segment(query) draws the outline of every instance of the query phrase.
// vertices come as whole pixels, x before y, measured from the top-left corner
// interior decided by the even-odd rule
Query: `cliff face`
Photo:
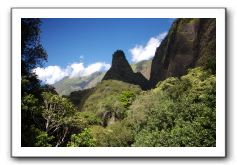
[[[131,67],[127,61],[124,55],[123,51],[120,50],[115,52],[113,55],[112,67],[110,69],[104,76],[103,80],[113,79],[122,81],[133,84],[138,85],[144,90],[149,89],[155,87],[158,82],[172,76],[175,77],[179,77],[187,73],[187,70],[198,66],[202,66],[206,69],[210,69],[215,75],[216,63],[216,20],[211,18],[197,18],[193,19],[177,19],[173,24],[168,34],[164,39],[156,50],[155,55],[151,63],[150,76],[149,82],[140,72],[134,73]]]
[[[193,67],[200,66],[211,69],[213,73],[215,73],[216,39],[216,19],[201,18],[203,19],[177,19],[173,24],[168,34],[156,51],[152,62],[150,78],[150,86],[153,87],[160,81],[172,76],[180,77],[186,73],[188,69]]]
[[[143,90],[145,90],[149,88],[149,81],[140,73],[134,73],[131,67],[126,59],[123,51],[119,50],[113,54],[112,65],[110,69],[108,70],[103,79],[104,80],[108,80],[110,79],[117,80],[140,86]]]

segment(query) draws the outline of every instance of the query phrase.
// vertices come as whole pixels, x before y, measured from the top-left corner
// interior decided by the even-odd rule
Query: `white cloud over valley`
[[[111,67],[110,64],[107,64],[103,62],[99,62],[91,64],[86,67],[84,66],[83,62],[79,62],[81,63],[74,63],[69,65],[65,68],[61,68],[60,66],[49,66],[45,68],[42,68],[38,67],[32,71],[35,72],[38,76],[38,78],[42,81],[47,84],[53,84],[58,81],[67,76],[71,77],[69,78],[78,77],[89,76],[89,75],[99,71],[106,71]]]
[[[155,55],[156,48],[159,47],[159,46],[161,42],[167,34],[167,32],[164,32],[155,37],[151,37],[147,43],[145,44],[147,45],[137,45],[134,47],[130,49],[130,54],[131,52],[132,57],[131,61],[136,63],[141,61],[143,60],[147,60],[151,58]]]

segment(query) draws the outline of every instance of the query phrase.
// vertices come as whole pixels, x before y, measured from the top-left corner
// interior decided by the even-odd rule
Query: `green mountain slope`
[[[69,96],[69,99],[82,111],[87,111],[92,112],[98,116],[100,116],[104,122],[103,125],[106,125],[114,120],[121,119],[125,117],[126,110],[128,107],[132,102],[136,95],[137,95],[141,92],[141,88],[137,85],[135,85],[115,80],[103,80],[102,82],[98,83],[96,87],[90,89],[79,91],[72,92]],[[106,120],[110,119],[111,119],[110,122]]]
[[[172,26],[168,34],[156,51],[153,60],[144,61],[130,65],[126,59],[124,54],[121,50],[114,54],[111,67],[106,74],[98,72],[86,77],[71,78],[66,77],[54,85],[58,93],[65,96],[59,96],[49,87],[43,87],[41,97],[28,93],[22,97],[22,101],[21,105],[24,119],[22,123],[22,130],[29,131],[26,138],[22,136],[25,140],[26,146],[47,147],[54,146],[67,147],[216,147],[216,120],[216,100],[215,51],[216,44],[215,33],[215,19],[177,19]],[[151,72],[149,81],[146,79],[150,72]],[[143,90],[146,86],[151,87]]]
[[[88,76],[83,77],[79,77],[73,78],[66,77],[59,81],[54,84],[53,85],[59,95],[68,95],[72,92],[75,91],[82,90],[94,87],[101,81],[105,74],[106,73],[99,72],[97,72],[93,74]],[[151,63],[153,61],[149,60],[145,60],[134,64],[131,64],[131,66],[134,72],[140,72],[145,78],[149,79],[150,75]]]
[[[86,89],[91,88],[97,85],[97,83],[101,81],[104,75],[105,74],[101,72],[97,72],[88,76],[82,77],[76,77],[74,78],[66,77],[52,85],[56,88],[55,89],[59,95],[69,95],[71,92]]]
[[[146,91],[142,91],[138,85],[134,85],[120,81],[114,80],[104,80],[95,87],[90,89],[80,91],[72,92],[69,98],[74,104],[76,103],[81,113],[93,114],[101,121],[88,127],[88,131],[89,137],[93,137],[95,146],[112,147],[124,146],[149,147],[214,147],[216,144],[216,113],[215,109],[216,101],[216,82],[215,75],[204,69],[199,67],[189,70],[187,74],[181,77],[171,77],[159,82],[154,89]],[[89,114],[85,119],[90,120]]]
[[[160,81],[155,88],[140,94],[133,102],[131,106],[126,119],[127,124],[134,132],[135,137],[133,146],[142,147],[184,147],[199,146],[214,147],[216,144],[216,82],[215,75],[211,74],[211,72],[198,67],[187,71],[189,73],[179,78],[175,77],[170,77],[163,81]]]

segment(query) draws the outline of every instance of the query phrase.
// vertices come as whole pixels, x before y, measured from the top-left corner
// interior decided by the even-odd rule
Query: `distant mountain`
[[[148,60],[144,60],[137,63],[131,64],[132,69],[136,74],[136,72],[140,72],[145,78],[149,80],[150,78],[151,67],[152,59]]]
[[[85,90],[83,89],[88,89],[96,86],[101,81],[105,74],[106,73],[100,72],[96,72],[91,75],[83,77],[74,77],[76,78],[65,77],[61,80],[52,85],[54,86],[56,90],[59,95],[69,95],[71,92]],[[139,72],[147,79],[149,79],[150,73],[151,64],[151,60],[146,60],[133,64],[131,64],[131,67],[134,73]]]
[[[100,72],[96,72],[88,76],[80,77],[76,77],[72,78],[68,77],[68,76],[59,81],[54,84],[53,85],[53,86],[59,95],[69,95],[71,92],[91,88],[97,85],[97,83],[101,81],[105,73]]]
[[[117,80],[140,86],[144,90],[154,88],[158,82],[170,77],[179,77],[187,73],[188,69],[201,66],[207,69],[211,69],[214,74],[215,72],[215,59],[216,51],[215,53],[216,45],[216,20],[214,19],[204,18],[200,19],[194,18],[196,19],[178,19],[174,22],[167,35],[154,53],[155,57],[151,60],[147,60],[134,64],[130,65],[125,57],[124,52],[120,50],[116,51],[113,55],[112,65],[110,69],[105,73],[98,72],[86,77],[70,78],[66,77],[53,85],[58,93],[61,95],[69,95],[71,92],[90,88],[96,86],[102,80]]]

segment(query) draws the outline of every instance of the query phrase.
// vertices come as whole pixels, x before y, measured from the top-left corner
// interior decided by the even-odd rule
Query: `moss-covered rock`
[[[187,70],[194,67],[201,66],[212,71],[212,73],[215,73],[216,39],[216,20],[212,18],[196,18],[194,19],[177,19],[173,24],[168,34],[157,49],[155,53],[155,56],[152,62],[151,72],[150,79],[150,85],[153,87],[160,81],[172,76],[179,77],[187,73]]]

